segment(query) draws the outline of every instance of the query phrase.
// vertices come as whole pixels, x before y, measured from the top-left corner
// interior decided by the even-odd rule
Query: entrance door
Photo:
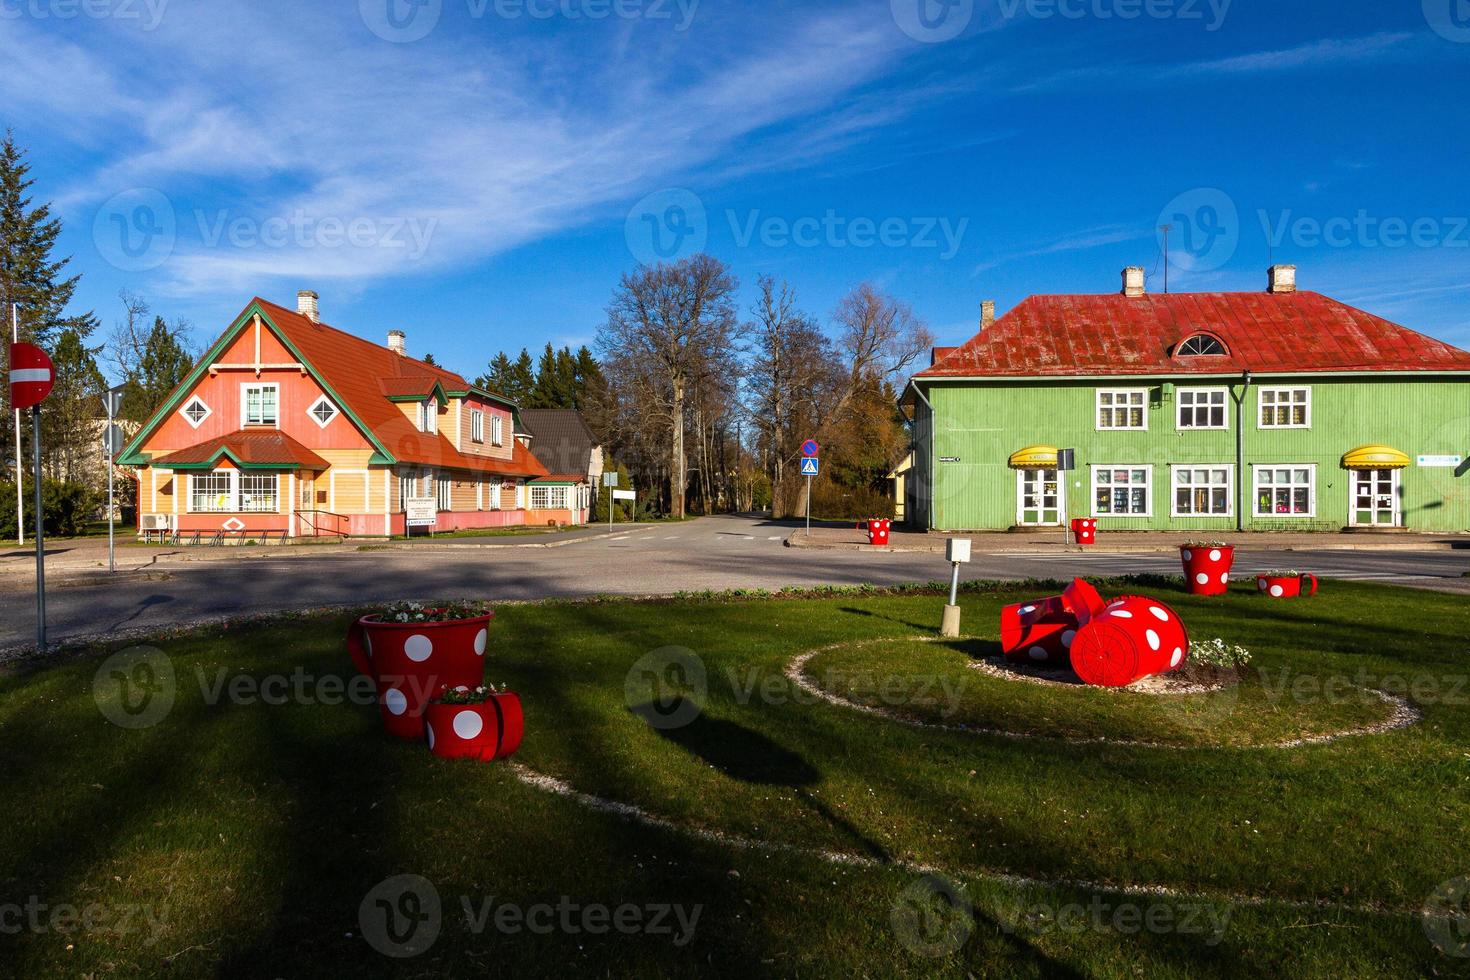
[[[1017,522],[1019,526],[1056,526],[1061,525],[1065,511],[1065,486],[1059,479],[1059,472],[1055,469],[1025,469],[1017,471],[1018,499]]]
[[[1375,470],[1352,470],[1350,480],[1350,522],[1352,526],[1373,527],[1396,527],[1400,525],[1400,475],[1398,470],[1392,469]]]

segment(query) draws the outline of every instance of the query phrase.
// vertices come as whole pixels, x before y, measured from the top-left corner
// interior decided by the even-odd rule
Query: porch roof
[[[322,470],[328,467],[327,461],[282,431],[274,429],[254,429],[236,431],[151,460],[150,465],[174,470],[211,469],[222,459],[227,459],[241,469],[304,469]]]

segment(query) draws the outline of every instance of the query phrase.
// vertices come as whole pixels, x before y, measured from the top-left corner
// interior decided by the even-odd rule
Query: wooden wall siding
[[[508,460],[513,457],[513,421],[510,411],[488,402],[472,399],[455,399],[451,404],[455,408],[460,437],[457,445],[461,452],[479,457]],[[470,414],[474,409],[485,412],[483,444],[472,441],[472,427]],[[492,417],[499,417],[502,421],[503,444],[497,447],[492,444]]]
[[[1229,428],[1224,430],[1179,430],[1176,425],[1178,390],[1166,404],[1158,380],[1132,383],[1122,380],[1097,384],[940,384],[927,390],[936,414],[930,444],[927,412],[920,403],[917,414],[915,484],[919,499],[915,517],[940,530],[1003,529],[1016,524],[1017,476],[1006,464],[1010,452],[1037,443],[1077,450],[1077,470],[1067,476],[1067,501],[1070,517],[1091,515],[1091,465],[1152,465],[1151,517],[1101,518],[1100,529],[1233,530],[1235,517],[1171,518],[1171,464],[1213,464],[1234,467],[1236,431],[1235,401],[1228,401]],[[1408,454],[1470,454],[1470,413],[1465,406],[1470,385],[1462,381],[1256,379],[1244,398],[1245,522],[1246,529],[1337,529],[1349,524],[1348,473],[1339,466],[1342,453],[1365,444],[1385,443]],[[1407,527],[1429,531],[1470,530],[1470,471],[1412,466],[1402,472],[1402,512]],[[1316,464],[1316,513],[1312,519],[1253,517],[1251,464]],[[1098,431],[1095,427],[1095,392],[1098,387],[1148,387],[1148,431]],[[1311,386],[1311,428],[1259,430],[1257,398],[1261,386]],[[1211,382],[1185,381],[1185,387],[1212,387]]]
[[[242,386],[248,383],[271,383],[279,385],[278,426],[304,445],[315,450],[330,448],[361,448],[369,445],[338,404],[338,415],[323,429],[310,416],[306,410],[325,393],[310,376],[293,369],[264,369],[258,378],[253,370],[222,370],[215,374],[205,374],[162,423],[141,448],[144,452],[161,455],[242,429]],[[255,360],[255,331],[249,328],[219,357],[219,364],[253,364]],[[268,330],[261,330],[261,363],[284,364],[295,359]],[[196,430],[178,411],[195,396],[200,397],[212,412]]]

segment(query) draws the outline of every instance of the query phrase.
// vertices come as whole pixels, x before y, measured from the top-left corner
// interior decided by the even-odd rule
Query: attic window
[[[197,395],[189,400],[181,410],[181,413],[192,427],[197,429],[211,414],[211,410]]]
[[[1223,343],[1218,339],[1212,336],[1204,334],[1198,334],[1188,338],[1178,345],[1175,352],[1175,357],[1206,356],[1226,356],[1228,352]]]
[[[339,412],[326,396],[322,396],[308,408],[308,412],[320,427],[325,428]]]

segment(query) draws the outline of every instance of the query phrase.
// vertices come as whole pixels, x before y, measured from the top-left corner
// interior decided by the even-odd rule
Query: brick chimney
[[[406,356],[406,335],[404,331],[395,329],[388,332],[387,337],[387,347],[392,351],[402,356]]]
[[[991,300],[984,300],[981,304],[981,308],[980,331],[988,330],[995,322],[995,301]]]
[[[1122,292],[1125,297],[1141,297],[1146,295],[1145,274],[1142,267],[1126,267],[1122,273],[1123,287]]]
[[[318,293],[312,290],[300,290],[297,296],[297,310],[299,314],[304,316],[314,323],[320,323],[319,310],[319,298]]]
[[[1284,293],[1292,293],[1296,291],[1296,275],[1297,267],[1293,265],[1273,265],[1268,270],[1268,292],[1273,294]]]

